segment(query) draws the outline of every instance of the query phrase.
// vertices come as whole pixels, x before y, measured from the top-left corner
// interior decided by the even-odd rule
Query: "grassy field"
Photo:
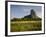
[[[37,31],[41,30],[41,26],[42,28],[41,24],[42,26],[41,21],[14,21],[12,22],[11,23],[11,32],[17,32],[28,31]]]

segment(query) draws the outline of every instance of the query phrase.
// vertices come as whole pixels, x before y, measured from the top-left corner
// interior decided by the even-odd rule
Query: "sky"
[[[35,11],[37,16],[41,18],[42,16],[42,7],[40,6],[30,6],[26,5],[28,6],[24,5],[10,5],[10,14],[11,18],[10,16],[11,20],[13,18],[21,18],[25,16],[30,14],[30,10],[33,9],[35,10],[33,11]]]

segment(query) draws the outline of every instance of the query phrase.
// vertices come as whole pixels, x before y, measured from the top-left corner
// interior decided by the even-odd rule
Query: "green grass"
[[[42,28],[41,24],[42,26],[41,21],[13,21],[15,22],[11,22],[11,29],[10,27],[12,33],[13,32],[17,32],[28,31],[37,31],[41,30],[41,26]]]

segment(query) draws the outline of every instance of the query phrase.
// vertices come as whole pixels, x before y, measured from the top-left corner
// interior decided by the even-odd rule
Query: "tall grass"
[[[23,22],[25,23],[18,23],[20,22],[16,23],[17,22],[13,23],[11,21],[11,29],[10,27],[11,31],[12,32],[16,32],[27,31],[37,31],[41,30],[42,25],[40,20],[40,22],[35,21],[37,22],[35,22],[31,23],[33,22],[27,23]],[[28,21],[27,20],[27,22],[28,22]]]

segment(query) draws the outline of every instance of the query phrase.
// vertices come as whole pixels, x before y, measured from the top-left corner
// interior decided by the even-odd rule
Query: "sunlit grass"
[[[41,21],[13,21],[15,22],[11,22],[11,32],[16,32],[27,31],[37,31],[41,30],[41,24],[42,26]]]

